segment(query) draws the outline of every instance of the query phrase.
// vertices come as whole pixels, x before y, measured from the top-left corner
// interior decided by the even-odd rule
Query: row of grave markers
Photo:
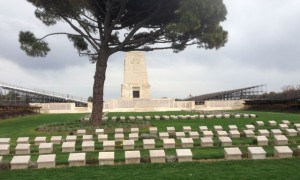
[[[168,120],[187,119],[199,119],[197,118],[203,119],[208,118],[206,119],[215,118],[254,118],[258,117],[254,114],[237,114],[233,115],[229,114],[213,114],[205,115],[201,114],[199,115],[166,115],[142,116],[128,116],[130,117],[122,116],[114,116],[110,118],[106,117],[103,118],[104,121],[106,121],[109,119],[113,121],[125,121],[126,119],[129,120]]]
[[[37,168],[52,168],[56,167],[56,154],[49,154],[47,155],[39,155],[37,162]],[[29,155],[21,156],[14,156],[10,163],[12,169],[26,169],[30,166],[31,160],[31,156]],[[86,153],[70,153],[69,155],[68,162],[70,167],[75,166],[86,166]],[[274,146],[274,158],[291,158],[293,155],[293,151],[287,146]],[[228,148],[224,148],[224,156],[226,160],[238,160],[242,159],[242,153],[238,147],[232,147]],[[136,150],[134,151],[125,151],[125,164],[141,164],[141,155],[140,151]],[[247,150],[249,159],[266,159],[266,151],[261,147],[248,147]],[[176,149],[176,154],[177,162],[192,162],[193,155],[191,149]],[[150,158],[150,163],[166,163],[166,155],[164,150],[149,150]],[[98,159],[100,165],[114,165],[115,154],[112,150],[112,152],[99,152]],[[2,163],[3,156],[0,156],[0,163]],[[300,149],[300,145],[297,148],[298,152]]]

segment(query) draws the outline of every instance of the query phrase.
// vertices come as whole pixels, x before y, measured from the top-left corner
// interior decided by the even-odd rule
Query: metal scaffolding
[[[258,85],[254,86],[231,90],[224,91],[207,94],[196,96],[185,99],[184,100],[190,101],[194,101],[197,103],[204,103],[204,101],[209,100],[230,100],[249,99],[258,99],[260,98],[262,94],[266,93],[266,85]]]
[[[50,103],[59,102],[64,103],[73,102],[78,106],[87,106],[87,100],[79,97],[69,95],[69,94],[56,93],[56,92],[49,91],[37,89],[31,89],[18,86],[0,82],[0,104],[5,105],[5,104],[10,105],[18,104],[21,105],[25,105],[31,103]]]

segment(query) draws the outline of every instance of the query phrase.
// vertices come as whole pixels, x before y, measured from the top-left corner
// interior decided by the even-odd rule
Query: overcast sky
[[[300,85],[300,32],[300,0],[224,0],[228,12],[227,19],[222,25],[229,33],[229,40],[225,47],[218,50],[204,50],[191,47],[180,53],[174,53],[170,51],[157,51],[145,54],[148,67],[148,76],[153,98],[169,97],[174,98],[186,98],[189,94],[196,95],[251,86],[261,84],[267,84],[267,91],[280,91],[284,85]],[[39,37],[51,32],[69,30],[69,27],[63,24],[59,24],[50,28],[41,23],[34,15],[35,8],[25,0],[1,0],[0,13],[0,82],[9,83],[26,87],[42,89],[69,94],[86,98],[92,95],[93,75],[96,67],[85,57],[78,57],[77,52],[66,38],[54,37],[46,39],[50,46],[51,51],[46,58],[30,58],[19,48],[18,35],[20,30],[33,32]],[[104,95],[106,100],[119,98],[123,76],[123,69],[124,53],[119,52],[109,59]]]

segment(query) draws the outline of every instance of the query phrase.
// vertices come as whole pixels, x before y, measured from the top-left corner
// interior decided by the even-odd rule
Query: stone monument
[[[128,52],[125,57],[124,64],[124,81],[122,85],[121,86],[121,98],[124,99],[151,99],[150,86],[148,82],[147,70],[146,65],[144,52]]]

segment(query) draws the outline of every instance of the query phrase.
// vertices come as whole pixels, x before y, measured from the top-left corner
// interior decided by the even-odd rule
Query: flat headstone
[[[202,137],[200,138],[201,146],[202,147],[213,147],[213,139],[210,137]]]
[[[17,139],[17,143],[20,144],[28,144],[29,142],[29,137],[20,137]]]
[[[193,139],[199,139],[199,133],[196,131],[190,131],[189,133],[189,137]]]
[[[278,129],[271,129],[271,135],[275,136],[276,135],[282,135],[282,131]]]
[[[96,135],[104,134],[104,129],[96,129],[95,132]]]
[[[93,135],[83,135],[82,137],[82,141],[93,141]]]
[[[108,141],[103,141],[103,150],[106,151],[114,151],[115,149],[115,141],[111,140],[106,140]]]
[[[115,133],[117,134],[121,133],[119,134],[123,134],[124,131],[123,128],[115,128]]]
[[[230,131],[231,130],[238,130],[238,127],[235,125],[228,125]]]
[[[175,132],[175,127],[167,127],[167,132],[170,134],[174,134]]]
[[[297,136],[298,132],[294,129],[286,129],[286,135],[289,136]]]
[[[134,116],[129,116],[129,120],[135,120],[137,118]]]
[[[166,157],[165,152],[164,150],[152,150],[148,151],[150,152],[150,157],[151,163],[164,163],[166,162],[165,157]]]
[[[199,115],[200,120],[201,119],[204,119],[205,117],[205,115]]]
[[[3,144],[10,144],[11,138],[0,138],[0,145]]]
[[[287,124],[279,124],[279,128],[282,130],[285,130],[289,128]]]
[[[86,130],[84,129],[80,129],[76,131],[78,132],[76,133],[78,136],[85,135],[86,134]]]
[[[300,128],[300,123],[296,123],[293,125],[297,128]]]
[[[120,121],[124,122],[126,119],[126,117],[124,116],[120,116]]]
[[[190,119],[196,119],[196,115],[192,115],[191,114]]]
[[[232,138],[240,138],[240,132],[237,130],[229,130],[229,136]]]
[[[108,140],[108,135],[106,134],[99,134],[98,137],[98,142],[102,142],[106,140]]]
[[[139,137],[139,134],[137,133],[129,133],[129,139],[131,140],[138,141]]]
[[[274,144],[277,145],[287,145],[288,144],[288,140],[286,136],[282,135],[275,135],[274,138]]]
[[[56,155],[54,154],[51,154],[47,155],[39,155],[37,162],[37,165],[38,169],[43,168],[54,168],[56,165],[56,160],[55,162]]]
[[[160,131],[159,136],[160,139],[164,139],[169,138],[169,136],[168,132],[161,132]]]
[[[154,116],[155,121],[156,120],[160,120],[160,116]]]
[[[165,115],[163,117],[164,120],[169,120],[171,118],[169,116]]]
[[[166,139],[163,139],[163,147],[164,149],[175,148],[175,140],[173,139],[168,139],[170,138]]]
[[[266,136],[256,136],[257,144],[259,146],[263,146],[268,145],[268,140]]]
[[[266,158],[266,154],[265,150],[261,147],[249,147],[247,148],[248,150],[248,155],[250,159],[264,159]]]
[[[274,149],[274,156],[278,158],[292,158],[293,152],[288,146],[275,146]]]
[[[232,146],[232,141],[230,137],[219,137],[219,139],[221,143],[222,146]]]
[[[176,120],[178,119],[178,116],[173,115],[172,117],[171,115],[171,119]]]
[[[123,140],[123,150],[130,150],[134,149],[135,143],[135,141],[133,140]]]
[[[51,143],[56,144],[61,144],[62,138],[62,136],[52,136],[50,140]]]
[[[222,131],[223,129],[223,127],[219,125],[215,125],[214,128],[215,131]]]
[[[99,152],[99,158],[98,156],[99,161],[99,165],[114,165],[114,152]]]
[[[75,135],[70,135],[66,136],[66,142],[76,142],[77,136]]]
[[[12,170],[17,169],[27,169],[29,167],[30,161],[30,157],[31,159],[30,155],[25,155],[27,156],[14,156],[11,161],[10,163],[11,167]]]
[[[155,143],[154,139],[143,139],[143,148],[146,149],[155,149]]]
[[[0,155],[6,155],[10,154],[10,145],[8,144],[0,144]]]
[[[95,142],[93,141],[83,141],[82,144],[82,151],[88,152],[96,150],[95,149]]]
[[[192,151],[189,149],[176,149],[176,155],[179,163],[180,162],[191,162],[192,160]]]
[[[254,114],[249,114],[251,118],[255,118],[258,117]]]
[[[250,117],[249,114],[244,114],[243,117],[245,118],[249,118]]]
[[[143,120],[143,116],[137,116],[137,118],[136,116],[137,120]]]
[[[2,163],[3,158],[4,157],[0,156],[0,163]]]
[[[254,137],[255,135],[254,131],[249,129],[245,130],[242,131],[245,133],[246,137]]]
[[[259,128],[258,133],[260,136],[264,136],[269,137],[269,133],[270,134],[268,130],[266,129],[260,129]]]
[[[39,154],[48,154],[53,152],[53,143],[40,143],[39,146]]]
[[[140,164],[140,157],[141,159],[140,151],[125,151],[125,163],[128,164]]]
[[[114,137],[115,141],[118,142],[122,142],[124,139],[124,134],[117,133],[119,134],[115,134]]]
[[[147,120],[151,120],[151,116],[145,116],[146,121]]]
[[[85,166],[86,164],[86,153],[70,153],[69,156],[68,160],[69,164],[69,166]]]
[[[36,137],[34,141],[35,143],[35,145],[39,145],[41,143],[45,143],[46,141],[46,137]]]
[[[185,114],[184,116],[183,114],[182,119],[188,119],[188,118]]]
[[[211,131],[203,131],[203,136],[206,137],[213,137],[213,132]]]
[[[222,114],[218,114],[217,113],[216,118],[222,118]]]
[[[139,128],[131,128],[130,131],[132,133],[139,133]]]
[[[255,126],[251,124],[252,125],[248,124],[246,125],[245,125],[248,130],[255,130]]]
[[[269,125],[272,126],[276,126],[277,124],[277,122],[273,120],[268,121]]]
[[[62,152],[75,152],[75,142],[63,142],[62,147]]]
[[[208,131],[208,130],[207,126],[199,126],[199,130],[200,132],[207,131]]]
[[[117,117],[116,116],[112,116],[114,117],[111,117],[111,119],[113,122],[117,121]]]
[[[224,148],[225,159],[228,160],[238,160],[242,159],[242,153],[238,147],[235,147],[231,148]]]
[[[209,119],[216,117],[213,115],[207,115],[205,116]]]
[[[237,114],[233,117],[237,118],[241,118],[241,115]]]
[[[287,125],[290,125],[290,121],[288,120],[282,120],[282,124],[283,123]]]
[[[185,137],[185,133],[183,132],[175,132],[176,139],[186,138]]]
[[[217,136],[220,137],[224,137],[228,136],[228,133],[225,131],[219,130],[221,131],[216,131]]]
[[[181,138],[181,144],[183,148],[192,148],[194,143],[192,138]]]
[[[191,129],[192,131],[191,126],[183,126],[183,132],[187,132],[186,133],[191,131]]]
[[[16,148],[15,149],[15,154],[19,155],[26,154],[30,154],[30,144],[17,144]]]
[[[256,121],[256,125],[259,126],[264,126],[264,122],[262,121]]]
[[[226,118],[230,118],[230,114],[225,114],[224,117]]]
[[[157,127],[149,127],[149,133],[152,134],[157,134],[158,130],[157,131]]]

